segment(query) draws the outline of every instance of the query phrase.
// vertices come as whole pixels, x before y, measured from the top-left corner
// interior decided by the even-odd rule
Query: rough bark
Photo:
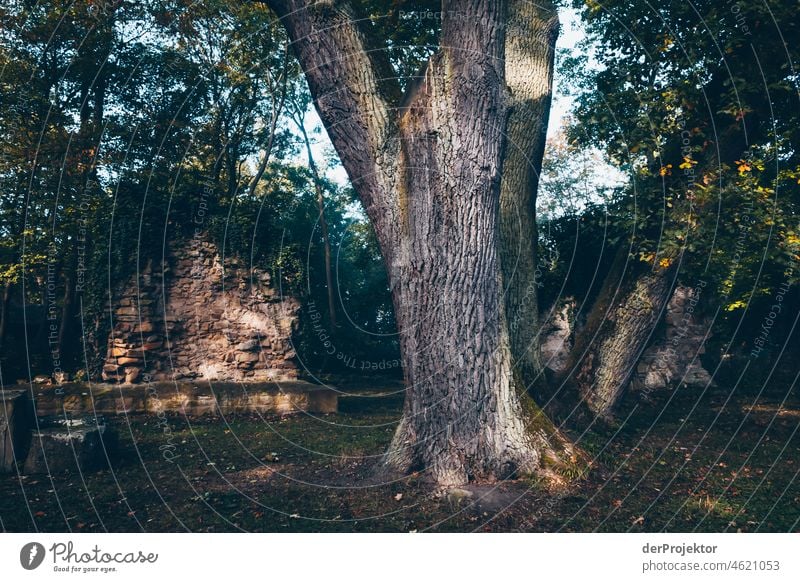
[[[281,17],[306,75],[317,110],[374,226],[388,272],[399,330],[406,387],[404,414],[386,457],[387,466],[398,471],[425,470],[439,486],[453,486],[475,479],[504,478],[541,469],[545,459],[569,453],[569,446],[524,393],[512,370],[510,341],[503,298],[499,248],[500,178],[504,152],[504,132],[508,109],[504,75],[505,3],[488,0],[443,3],[440,50],[429,62],[422,79],[401,102],[392,82],[380,51],[366,51],[366,42],[344,3],[303,0],[269,1]]]
[[[527,387],[537,393],[535,387],[544,381],[539,349],[538,283],[535,276],[537,259],[536,197],[544,150],[551,97],[555,46],[559,26],[556,8],[549,2],[531,2],[527,0],[509,0],[505,60],[506,83],[510,92],[509,100],[510,112],[506,130],[507,140],[501,187],[500,206],[501,256],[506,308],[514,367]]]
[[[610,419],[658,322],[662,317],[674,284],[674,269],[644,267],[630,261],[626,248],[619,252],[587,318],[586,325],[577,336],[568,371],[572,373],[579,396],[595,416],[606,419]]]

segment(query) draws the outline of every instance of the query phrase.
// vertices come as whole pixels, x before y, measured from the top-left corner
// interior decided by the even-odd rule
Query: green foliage
[[[792,67],[800,55],[796,42],[784,42],[797,37],[796,4],[789,2],[759,3],[722,3],[709,0],[689,3],[576,2],[587,32],[582,54],[563,59],[576,105],[568,139],[578,147],[601,147],[611,162],[630,177],[621,208],[632,241],[632,257],[653,265],[665,266],[680,260],[682,280],[691,286],[705,280],[733,329],[742,313],[736,310],[754,300],[770,298],[781,285],[798,283],[798,211],[800,203],[800,184],[798,76]]]
[[[163,262],[166,246],[201,233],[210,235],[225,256],[237,255],[245,264],[270,271],[283,292],[307,300],[324,297],[325,290],[318,213],[310,172],[296,160],[298,148],[285,107],[292,98],[305,110],[310,106],[301,72],[290,53],[283,28],[264,4],[216,0],[200,3],[177,0],[147,0],[140,3],[48,0],[38,3],[12,2],[0,7],[0,185],[0,286],[8,291],[3,307],[8,325],[0,333],[0,343],[12,347],[3,351],[3,366],[23,361],[13,351],[25,349],[24,336],[36,354],[33,373],[50,371],[43,307],[51,300],[66,335],[62,347],[87,345],[88,360],[75,348],[67,367],[89,367],[91,373],[104,356],[108,322],[107,304],[146,264]],[[368,274],[375,279],[349,291],[356,319],[369,327],[373,320],[387,320],[385,276],[375,267]],[[353,207],[353,195],[333,183],[326,183],[326,217],[335,240],[364,227]],[[341,253],[341,279],[354,280],[354,269],[365,268],[364,255],[375,254],[374,239],[361,234],[361,241]],[[24,303],[30,307],[27,335],[17,308]],[[27,369],[5,369],[8,378],[28,373]],[[54,297],[45,297],[49,284]]]
[[[374,45],[379,46],[394,68],[400,85],[404,87],[417,76],[429,58],[438,48],[438,39],[441,22],[442,2],[435,0],[357,0],[353,4],[363,28]]]

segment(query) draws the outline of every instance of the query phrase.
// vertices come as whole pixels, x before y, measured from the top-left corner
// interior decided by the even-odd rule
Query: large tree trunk
[[[572,374],[579,396],[595,416],[609,420],[631,378],[639,359],[664,312],[674,284],[675,268],[645,267],[640,263],[631,261],[626,248],[619,251],[587,318],[587,323],[577,336],[567,371]]]
[[[442,30],[443,50],[430,61],[425,77],[402,117],[402,174],[406,177],[400,239],[404,256],[394,277],[396,314],[400,332],[407,391],[404,416],[389,453],[389,461],[399,470],[426,468],[440,485],[455,485],[474,478],[509,477],[518,472],[534,472],[540,465],[540,453],[528,429],[512,374],[509,338],[503,311],[497,229],[502,132],[506,112],[501,91],[503,75],[494,65],[502,45],[492,40],[490,27],[480,32],[487,38],[469,37],[455,24]]]
[[[475,479],[504,478],[540,470],[546,457],[555,460],[570,453],[568,445],[528,397],[513,373],[511,347],[503,300],[500,258],[499,202],[507,103],[503,66],[505,3],[487,0],[452,5],[444,1],[440,50],[429,62],[423,78],[402,101],[402,106],[392,110],[391,102],[399,103],[397,87],[381,80],[392,78],[382,52],[365,50],[365,41],[347,8],[340,3],[303,0],[270,1],[281,16],[306,74],[316,107],[375,228],[388,271],[398,325],[406,385],[404,414],[386,457],[388,467],[402,472],[425,470],[439,486],[453,486]]]
[[[554,54],[559,25],[555,7],[549,1],[509,0],[505,62],[506,82],[510,92],[510,112],[506,132],[507,140],[500,199],[501,256],[506,308],[514,367],[522,382],[535,394],[541,393],[536,388],[544,383],[539,347],[538,286],[540,282],[536,280],[537,248],[536,198],[545,145],[552,86]]]

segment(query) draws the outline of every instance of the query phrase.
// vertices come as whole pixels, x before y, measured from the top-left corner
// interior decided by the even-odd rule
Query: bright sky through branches
[[[324,161],[334,159],[332,155],[333,147],[327,135],[315,110],[312,108],[306,117],[305,124],[308,132],[313,141],[312,148],[317,163],[324,168],[327,178],[341,185],[347,184],[348,180],[345,170],[338,161],[334,164],[325,164]],[[573,104],[572,98],[559,92],[559,88],[563,86],[563,78],[560,77],[558,68],[556,68],[553,90],[553,97],[549,119],[548,130],[548,139],[554,138],[562,131]],[[577,50],[577,45],[584,37],[578,13],[573,10],[564,9],[559,14],[561,25],[561,29],[557,43],[557,49]],[[305,154],[297,156],[298,163],[305,164]]]

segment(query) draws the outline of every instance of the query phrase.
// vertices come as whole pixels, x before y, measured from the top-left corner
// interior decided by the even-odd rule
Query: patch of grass
[[[570,484],[561,490],[539,480],[496,484],[503,503],[462,503],[455,507],[445,499],[433,496],[421,474],[385,483],[374,469],[391,438],[402,407],[402,395],[377,392],[368,399],[357,396],[343,397],[340,415],[304,415],[282,418],[247,415],[223,419],[168,416],[176,458],[172,463],[162,455],[165,433],[155,417],[132,416],[129,424],[115,418],[122,448],[111,469],[83,475],[0,475],[0,522],[6,531],[286,531],[490,531],[797,531],[800,514],[800,440],[795,430],[800,407],[796,402],[779,407],[779,400],[737,396],[723,406],[726,393],[708,394],[700,401],[691,391],[640,409],[618,432],[601,429],[585,434],[579,445],[587,455],[586,462],[558,463],[549,468]]]

